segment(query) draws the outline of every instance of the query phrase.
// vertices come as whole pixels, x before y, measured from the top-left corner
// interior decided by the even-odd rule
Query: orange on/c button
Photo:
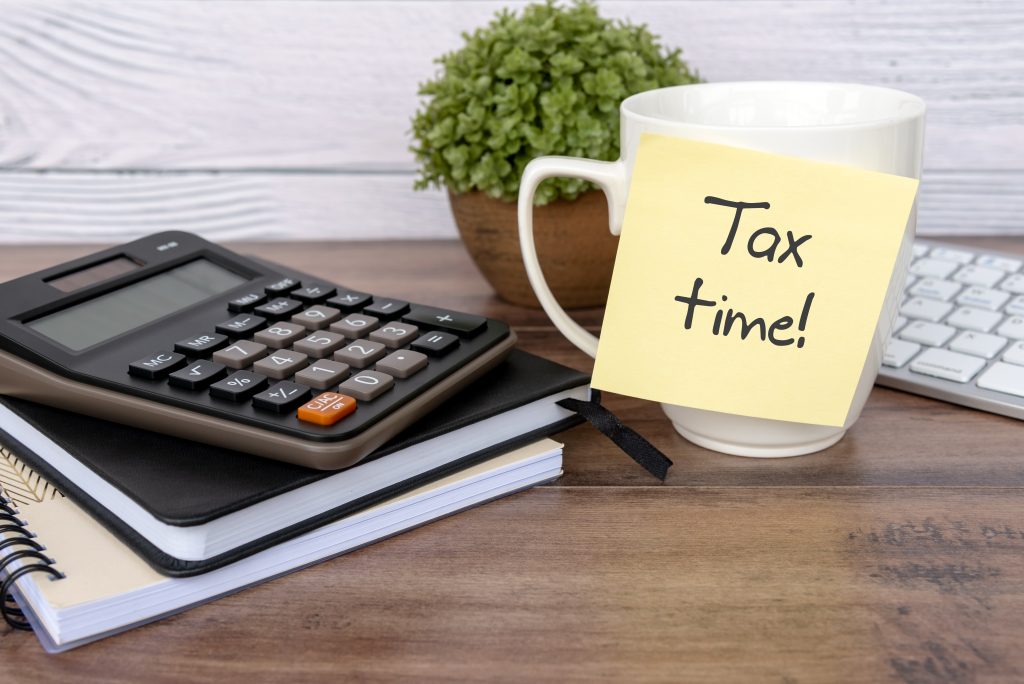
[[[329,426],[336,423],[346,416],[355,411],[357,403],[355,399],[349,396],[333,392],[324,392],[297,410],[297,418],[304,421],[324,426]]]

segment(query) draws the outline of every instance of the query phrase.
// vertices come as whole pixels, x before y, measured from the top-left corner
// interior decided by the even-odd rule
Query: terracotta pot
[[[559,302],[566,308],[600,307],[606,302],[618,239],[609,233],[606,198],[601,191],[591,191],[572,201],[558,200],[534,209],[535,240],[541,265],[548,283]],[[481,272],[501,298],[513,304],[536,308],[540,305],[529,283],[520,253],[516,204],[494,199],[482,192],[449,193],[452,211],[463,242]]]

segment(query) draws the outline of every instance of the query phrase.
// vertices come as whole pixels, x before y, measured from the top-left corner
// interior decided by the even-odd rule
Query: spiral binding
[[[26,547],[10,551],[0,556],[0,577],[4,577],[0,585],[0,614],[8,625],[15,629],[26,630],[32,629],[22,610],[15,601],[11,592],[18,578],[34,572],[43,572],[48,574],[54,579],[61,579],[65,576],[53,567],[55,561],[44,554],[45,548],[34,539],[25,522],[17,517],[19,512],[10,499],[0,495],[0,534],[11,532],[14,536],[0,538],[0,552],[12,547]],[[8,566],[13,562],[25,559],[33,559],[37,561],[8,571]]]

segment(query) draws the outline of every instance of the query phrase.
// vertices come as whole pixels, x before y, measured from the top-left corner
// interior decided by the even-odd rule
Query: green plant
[[[416,189],[443,185],[458,193],[476,190],[510,202],[516,199],[522,170],[533,157],[560,154],[607,160],[618,158],[619,136],[618,104],[628,95],[649,89],[698,81],[698,77],[680,58],[681,50],[665,50],[646,26],[602,18],[591,1],[577,0],[567,7],[550,0],[523,8],[521,15],[502,9],[487,26],[463,35],[465,46],[437,59],[442,73],[420,86],[419,94],[427,98],[412,120],[412,130],[416,143],[412,148],[421,167]],[[583,180],[562,178],[546,181],[536,192],[537,205],[559,198],[573,199],[591,186]]]

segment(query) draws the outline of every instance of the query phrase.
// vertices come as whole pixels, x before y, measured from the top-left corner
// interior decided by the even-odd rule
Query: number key
[[[418,335],[418,329],[415,325],[403,323],[392,323],[369,333],[369,339],[375,341],[383,343],[387,347],[394,349],[402,347],[411,339]]]
[[[319,330],[325,328],[331,323],[337,320],[341,317],[341,311],[331,307],[316,305],[292,316],[291,321],[301,325],[310,330]]]
[[[309,387],[285,381],[277,383],[268,389],[258,394],[253,397],[253,407],[278,413],[285,413],[295,408],[311,396],[311,391]]]
[[[319,360],[295,374],[294,381],[311,387],[315,389],[324,390],[341,382],[347,375],[350,367],[344,363],[327,360]]]
[[[346,363],[356,368],[365,368],[384,356],[388,351],[383,343],[369,340],[359,340],[352,343],[343,349],[334,353],[334,360]]]
[[[276,380],[281,380],[292,375],[307,364],[307,355],[298,352],[289,350],[280,350],[266,356],[253,364],[253,370]]]
[[[198,390],[203,389],[226,374],[226,367],[222,364],[204,360],[200,360],[171,374],[168,379],[170,384],[176,386],[191,390]]]
[[[342,335],[326,331],[318,331],[311,334],[307,337],[294,343],[293,349],[314,358],[323,358],[329,355],[343,344],[345,339]]]
[[[255,361],[266,355],[268,349],[265,345],[250,341],[240,340],[233,345],[213,353],[212,357],[214,361],[235,369],[243,369],[249,367]]]
[[[257,333],[253,339],[258,342],[272,348],[279,349],[289,346],[308,332],[303,326],[293,323],[279,322]]]
[[[343,335],[350,339],[358,339],[364,337],[371,331],[378,327],[379,319],[375,317],[358,314],[350,314],[341,320],[331,324],[330,330]]]
[[[350,395],[361,401],[370,401],[380,396],[394,385],[394,379],[390,375],[380,372],[363,370],[339,385],[339,392]]]
[[[246,371],[238,371],[210,386],[210,395],[216,397],[238,402],[244,401],[265,387],[268,382],[267,378],[258,374]]]

